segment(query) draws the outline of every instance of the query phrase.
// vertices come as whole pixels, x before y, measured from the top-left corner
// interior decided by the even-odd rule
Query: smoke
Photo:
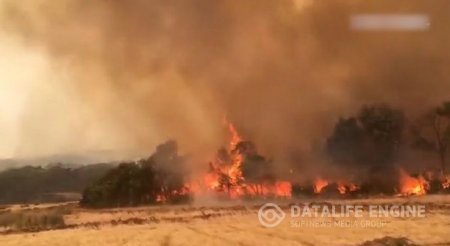
[[[60,135],[72,141],[68,142],[58,140],[58,145],[67,150],[85,145],[101,148],[131,149],[147,152],[157,144],[169,138],[178,139],[181,149],[192,153],[212,151],[222,144],[226,133],[221,122],[224,115],[233,121],[244,137],[254,141],[262,153],[276,157],[282,162],[292,162],[292,153],[309,152],[322,143],[339,116],[352,114],[363,104],[382,101],[404,109],[409,113],[414,114],[449,97],[450,34],[447,24],[450,18],[447,13],[448,1],[427,2],[419,1],[379,1],[372,3],[365,1],[303,1],[299,0],[219,1],[195,0],[176,1],[156,0],[103,1],[99,0],[38,0],[32,1],[2,0],[0,10],[1,29],[9,34],[21,37],[24,45],[44,49],[52,65],[52,72],[65,75],[64,91],[70,91],[70,110],[58,108],[60,115],[69,115],[74,111],[83,117],[67,118],[59,123],[65,125],[77,122],[76,132],[67,127]],[[432,27],[427,31],[413,32],[357,32],[349,29],[349,19],[352,14],[379,13],[417,13],[429,15]],[[37,144],[44,146],[56,140],[47,138],[36,126],[52,120],[52,113],[22,120],[23,131],[18,152],[33,153]],[[36,110],[36,104],[30,103],[25,111],[31,114]],[[42,134],[27,134],[27,128]]]

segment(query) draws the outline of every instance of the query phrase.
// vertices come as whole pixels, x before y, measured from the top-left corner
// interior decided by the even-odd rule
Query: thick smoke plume
[[[179,1],[153,0],[104,1],[100,0],[37,0],[33,1],[3,0],[1,4],[1,28],[9,34],[20,36],[26,46],[43,48],[49,56],[55,71],[64,71],[69,79],[71,89],[78,106],[89,112],[90,118],[81,122],[80,131],[69,134],[70,138],[85,137],[83,126],[94,123],[105,131],[97,140],[100,148],[102,142],[113,141],[116,148],[146,150],[169,138],[178,139],[181,148],[192,153],[212,151],[222,144],[225,134],[221,119],[226,115],[247,139],[252,139],[265,154],[276,157],[280,164],[314,160],[294,158],[297,154],[309,152],[322,143],[339,117],[353,113],[363,104],[382,101],[403,109],[409,114],[414,114],[449,97],[450,93],[450,33],[448,29],[450,1],[312,1],[290,0],[230,1],[188,0]],[[349,30],[349,17],[360,13],[417,13],[429,15],[431,21],[430,30],[415,32],[360,32]],[[24,128],[28,129],[52,119],[40,119],[36,122],[24,119]],[[37,135],[23,135],[21,139],[24,151],[30,152],[29,138]],[[28,105],[27,110],[34,111],[33,105]]]

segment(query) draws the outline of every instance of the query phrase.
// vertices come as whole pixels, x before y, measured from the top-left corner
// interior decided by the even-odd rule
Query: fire
[[[211,189],[209,190],[214,190],[220,187],[219,179],[219,175],[217,173],[211,172],[207,174],[206,174],[204,178],[204,181],[206,185],[207,183],[207,188]]]
[[[346,186],[342,183],[338,183],[338,187],[337,188],[340,194],[344,194],[348,191],[347,190]]]
[[[350,182],[340,181],[338,182],[337,183],[337,188],[340,194],[347,194],[347,193],[356,191],[360,189],[360,187],[359,186],[355,184]]]
[[[244,139],[233,124],[225,118],[224,123],[229,134],[229,140],[225,148],[219,149],[215,157],[209,164],[209,170],[201,179],[186,185],[186,191],[181,191],[196,195],[211,194],[230,199],[237,199],[248,196],[255,197],[267,196],[288,197],[292,197],[292,183],[273,179],[275,178],[270,170],[270,161],[267,161],[263,156],[259,155],[253,143]],[[430,188],[428,180],[432,180],[435,175],[431,172],[424,172],[425,176],[413,177],[403,169],[399,169],[399,195],[425,195]],[[354,192],[360,190],[360,186],[345,179],[335,180],[328,180],[321,177],[317,177],[312,184],[314,193],[318,194],[330,191],[343,195],[350,194],[359,194]],[[450,176],[442,178],[441,175],[442,189],[450,189]],[[158,198],[159,201],[164,198]]]
[[[429,183],[421,176],[417,178],[410,176],[404,169],[400,169],[400,194],[403,195],[422,195],[426,194],[429,187]]]
[[[275,187],[276,190],[275,193],[277,196],[286,197],[290,197],[292,192],[292,186],[290,182],[282,181],[278,181],[280,182],[276,182]]]
[[[292,188],[290,182],[278,181],[272,182],[252,179],[252,183],[250,180],[246,180],[243,174],[242,168],[246,155],[253,154],[255,151],[252,144],[246,145],[248,144],[241,136],[234,125],[225,118],[224,119],[224,123],[229,133],[230,137],[227,149],[222,149],[213,161],[209,163],[209,171],[204,177],[204,185],[207,191],[215,192],[218,195],[227,196],[232,199],[248,195],[253,196],[267,196],[272,195],[286,197],[290,197]],[[202,193],[197,191],[196,189],[195,194]]]
[[[230,150],[234,150],[239,142],[241,142],[243,139],[238,132],[235,126],[230,122],[228,120],[225,116],[224,119],[224,124],[226,125],[231,136],[229,147]]]
[[[319,193],[323,190],[322,189],[329,185],[328,181],[320,178],[317,178],[314,183],[314,192],[318,194]]]
[[[349,191],[354,192],[352,191],[356,191],[360,189],[360,186],[357,185],[352,183],[349,183],[347,187],[349,188]]]
[[[444,178],[444,179],[442,183],[442,188],[445,189],[450,189],[450,175],[445,177]]]
[[[231,161],[231,164],[228,170],[222,170],[227,173],[230,178],[230,183],[235,185],[243,180],[241,168],[241,165],[243,161],[243,157],[241,153],[237,150],[237,146],[243,139],[239,133],[234,125],[225,117],[224,120],[225,125],[226,125],[230,135],[229,147],[228,150]]]
[[[316,194],[318,194],[322,192],[324,188],[335,184],[337,192],[338,192],[343,195],[360,189],[361,188],[357,185],[351,182],[345,181],[339,181],[335,183],[321,178],[317,178],[314,183],[313,187]]]
[[[231,159],[232,163],[230,168],[229,169],[228,174],[231,179],[232,184],[238,184],[239,182],[244,180],[241,169],[241,166],[243,161],[243,157],[241,153],[235,153],[231,155]]]

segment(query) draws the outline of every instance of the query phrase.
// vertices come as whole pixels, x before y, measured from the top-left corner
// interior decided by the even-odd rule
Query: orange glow
[[[353,183],[349,183],[347,187],[348,187],[349,191],[353,192],[359,190],[360,188],[361,187]]]
[[[450,187],[450,175],[443,178],[445,179],[443,180],[442,185],[443,189],[449,189]]]
[[[340,194],[345,194],[347,192],[347,188],[346,188],[345,184],[341,183],[343,182],[338,182],[337,188]]]
[[[400,169],[400,195],[425,195],[429,186],[428,182],[421,176],[417,178],[410,176],[404,169]]]
[[[350,182],[341,181],[337,183],[337,188],[340,194],[344,194],[355,191],[360,189],[360,187],[355,184]]]
[[[314,183],[314,192],[318,194],[319,193],[323,190],[322,189],[329,185],[328,181],[320,178],[317,178]]]
[[[219,176],[217,173],[211,172],[207,174],[206,174],[204,178],[204,183],[206,184],[206,188],[209,190],[214,190],[218,189],[220,185],[219,180]]]
[[[276,190],[275,193],[277,196],[286,197],[291,197],[292,191],[292,186],[290,182],[282,181],[277,181],[275,185]]]
[[[247,153],[244,153],[240,150],[236,149],[236,147],[243,139],[236,129],[236,127],[225,118],[224,123],[229,132],[230,138],[226,152],[228,156],[225,160],[217,158],[210,163],[209,171],[203,178],[204,184],[197,186],[193,189],[189,189],[196,195],[200,195],[205,192],[210,192],[212,191],[219,196],[226,196],[232,199],[236,199],[245,196],[265,196],[272,195],[286,197],[290,197],[292,188],[290,182],[280,181],[273,183],[247,183],[242,172],[242,164]]]
[[[242,141],[242,138],[238,132],[235,126],[230,122],[228,120],[225,116],[224,118],[224,123],[227,127],[231,137],[229,144],[229,149],[230,151],[234,150],[238,143]]]

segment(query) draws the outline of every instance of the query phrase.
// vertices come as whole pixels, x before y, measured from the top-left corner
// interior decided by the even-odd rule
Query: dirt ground
[[[277,226],[273,228],[267,228],[261,225],[257,217],[259,205],[253,204],[230,204],[148,207],[95,210],[80,209],[73,205],[67,204],[60,206],[72,206],[72,211],[63,217],[67,228],[63,229],[34,232],[22,232],[4,233],[0,237],[0,245],[30,245],[37,246],[62,245],[66,246],[79,245],[230,245],[362,245],[364,242],[385,237],[404,238],[405,242],[409,240],[416,245],[450,245],[450,196],[425,196],[421,197],[364,199],[358,200],[334,200],[320,201],[332,204],[360,204],[364,205],[391,204],[420,204],[426,206],[425,218],[407,217],[369,218],[365,212],[362,218],[337,218],[323,217],[303,218],[299,219],[287,217]],[[393,244],[387,241],[381,244],[373,243],[364,245],[410,245],[408,244]],[[288,207],[284,204],[285,213],[289,213]],[[312,202],[304,200],[295,202]],[[39,206],[31,209],[39,210]]]

